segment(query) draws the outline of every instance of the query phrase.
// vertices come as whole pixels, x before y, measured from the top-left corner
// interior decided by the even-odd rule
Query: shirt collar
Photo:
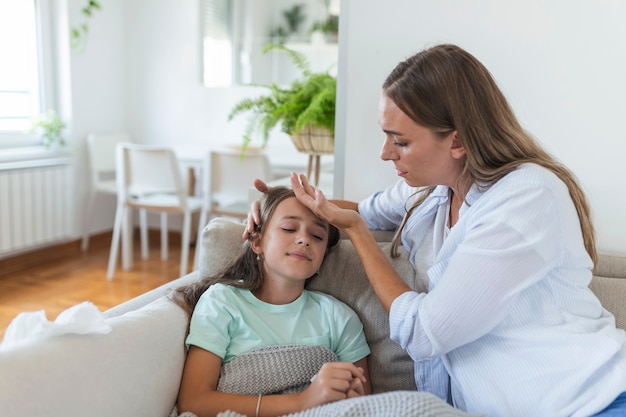
[[[449,196],[449,187],[441,185],[438,186],[436,186],[432,193],[430,197],[439,201],[436,202],[440,205],[448,202]]]
[[[461,207],[459,214],[460,215],[472,206],[482,195],[486,191],[485,187],[478,184],[474,183],[470,188]],[[438,205],[447,204],[449,199],[450,189],[448,186],[440,185],[436,186],[429,198],[432,199],[433,205]]]

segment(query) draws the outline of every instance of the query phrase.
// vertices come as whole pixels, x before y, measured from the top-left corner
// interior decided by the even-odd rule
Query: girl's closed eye
[[[311,232],[310,235],[315,239],[320,241],[325,239],[325,235],[321,233],[315,233]],[[296,231],[296,229],[294,228],[282,227],[281,230],[287,233],[295,233]]]
[[[294,233],[298,229],[298,225],[292,220],[290,219],[285,220],[276,226],[282,231],[286,233]]]
[[[327,238],[327,234],[326,230],[322,229],[319,229],[316,227],[309,232],[312,237],[317,240],[323,240]]]

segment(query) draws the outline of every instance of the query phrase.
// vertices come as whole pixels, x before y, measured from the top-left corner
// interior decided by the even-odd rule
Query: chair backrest
[[[130,143],[119,143],[117,147],[117,154],[116,158],[117,168],[118,200],[131,204],[135,199],[151,195],[162,194],[177,194],[180,207],[186,207],[187,201],[187,193],[177,159],[174,150],[168,147],[143,145]]]
[[[265,181],[272,181],[272,175],[269,157],[264,151],[248,150],[242,157],[240,149],[223,148],[225,149],[212,149],[205,160],[203,181],[207,188],[205,192],[205,203],[207,207],[211,207],[213,212],[217,214],[246,215],[249,209],[249,195],[254,179],[259,178]]]
[[[86,142],[92,181],[95,183],[106,180],[111,180],[115,179],[116,163],[116,146],[120,143],[128,143],[132,142],[129,134],[124,132],[108,132],[104,133],[92,133],[88,134]]]

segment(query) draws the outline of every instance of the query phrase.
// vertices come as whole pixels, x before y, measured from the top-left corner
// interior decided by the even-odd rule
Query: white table
[[[272,170],[278,175],[287,175],[292,171],[306,173],[307,165],[307,155],[303,155],[301,159],[293,157],[287,154],[282,154],[278,152],[274,153],[268,150]],[[211,148],[211,146],[190,144],[192,145],[174,145],[172,147],[176,153],[180,163],[184,166],[201,166],[204,157]],[[332,168],[332,156],[324,159],[322,166],[322,171]],[[239,145],[223,145],[219,148],[230,148],[234,150],[240,149]],[[256,151],[260,151],[262,148],[249,148],[247,152]]]
[[[201,168],[205,157],[210,148],[209,146],[197,145],[177,145],[173,147],[180,163],[183,168],[188,170],[188,181],[191,192],[196,195],[200,194],[200,185],[196,179]],[[290,180],[288,174],[291,172],[306,173],[307,166],[305,157],[302,164],[290,158],[282,157],[273,157],[270,155],[272,170],[281,176],[270,181],[267,185],[274,186],[281,185],[290,187]],[[328,163],[322,165],[319,175],[319,182],[318,186],[324,193],[327,198],[333,198],[333,188],[332,157],[330,157]],[[249,196],[250,202],[252,202],[259,198],[260,194],[251,184]],[[236,146],[223,145],[231,148],[236,150]]]

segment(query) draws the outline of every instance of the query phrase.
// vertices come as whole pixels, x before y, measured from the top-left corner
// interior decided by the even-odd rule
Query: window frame
[[[55,86],[56,75],[54,53],[56,49],[55,22],[56,12],[53,0],[31,0],[34,4],[35,14],[37,70],[38,85],[37,89],[38,99],[38,111],[40,115],[48,109],[52,109],[59,113],[58,108],[57,92]],[[0,160],[10,159],[14,157],[12,149],[16,150],[16,154],[23,155],[27,153],[25,148],[33,148],[33,153],[40,153],[41,138],[27,130],[25,131],[0,131]]]

